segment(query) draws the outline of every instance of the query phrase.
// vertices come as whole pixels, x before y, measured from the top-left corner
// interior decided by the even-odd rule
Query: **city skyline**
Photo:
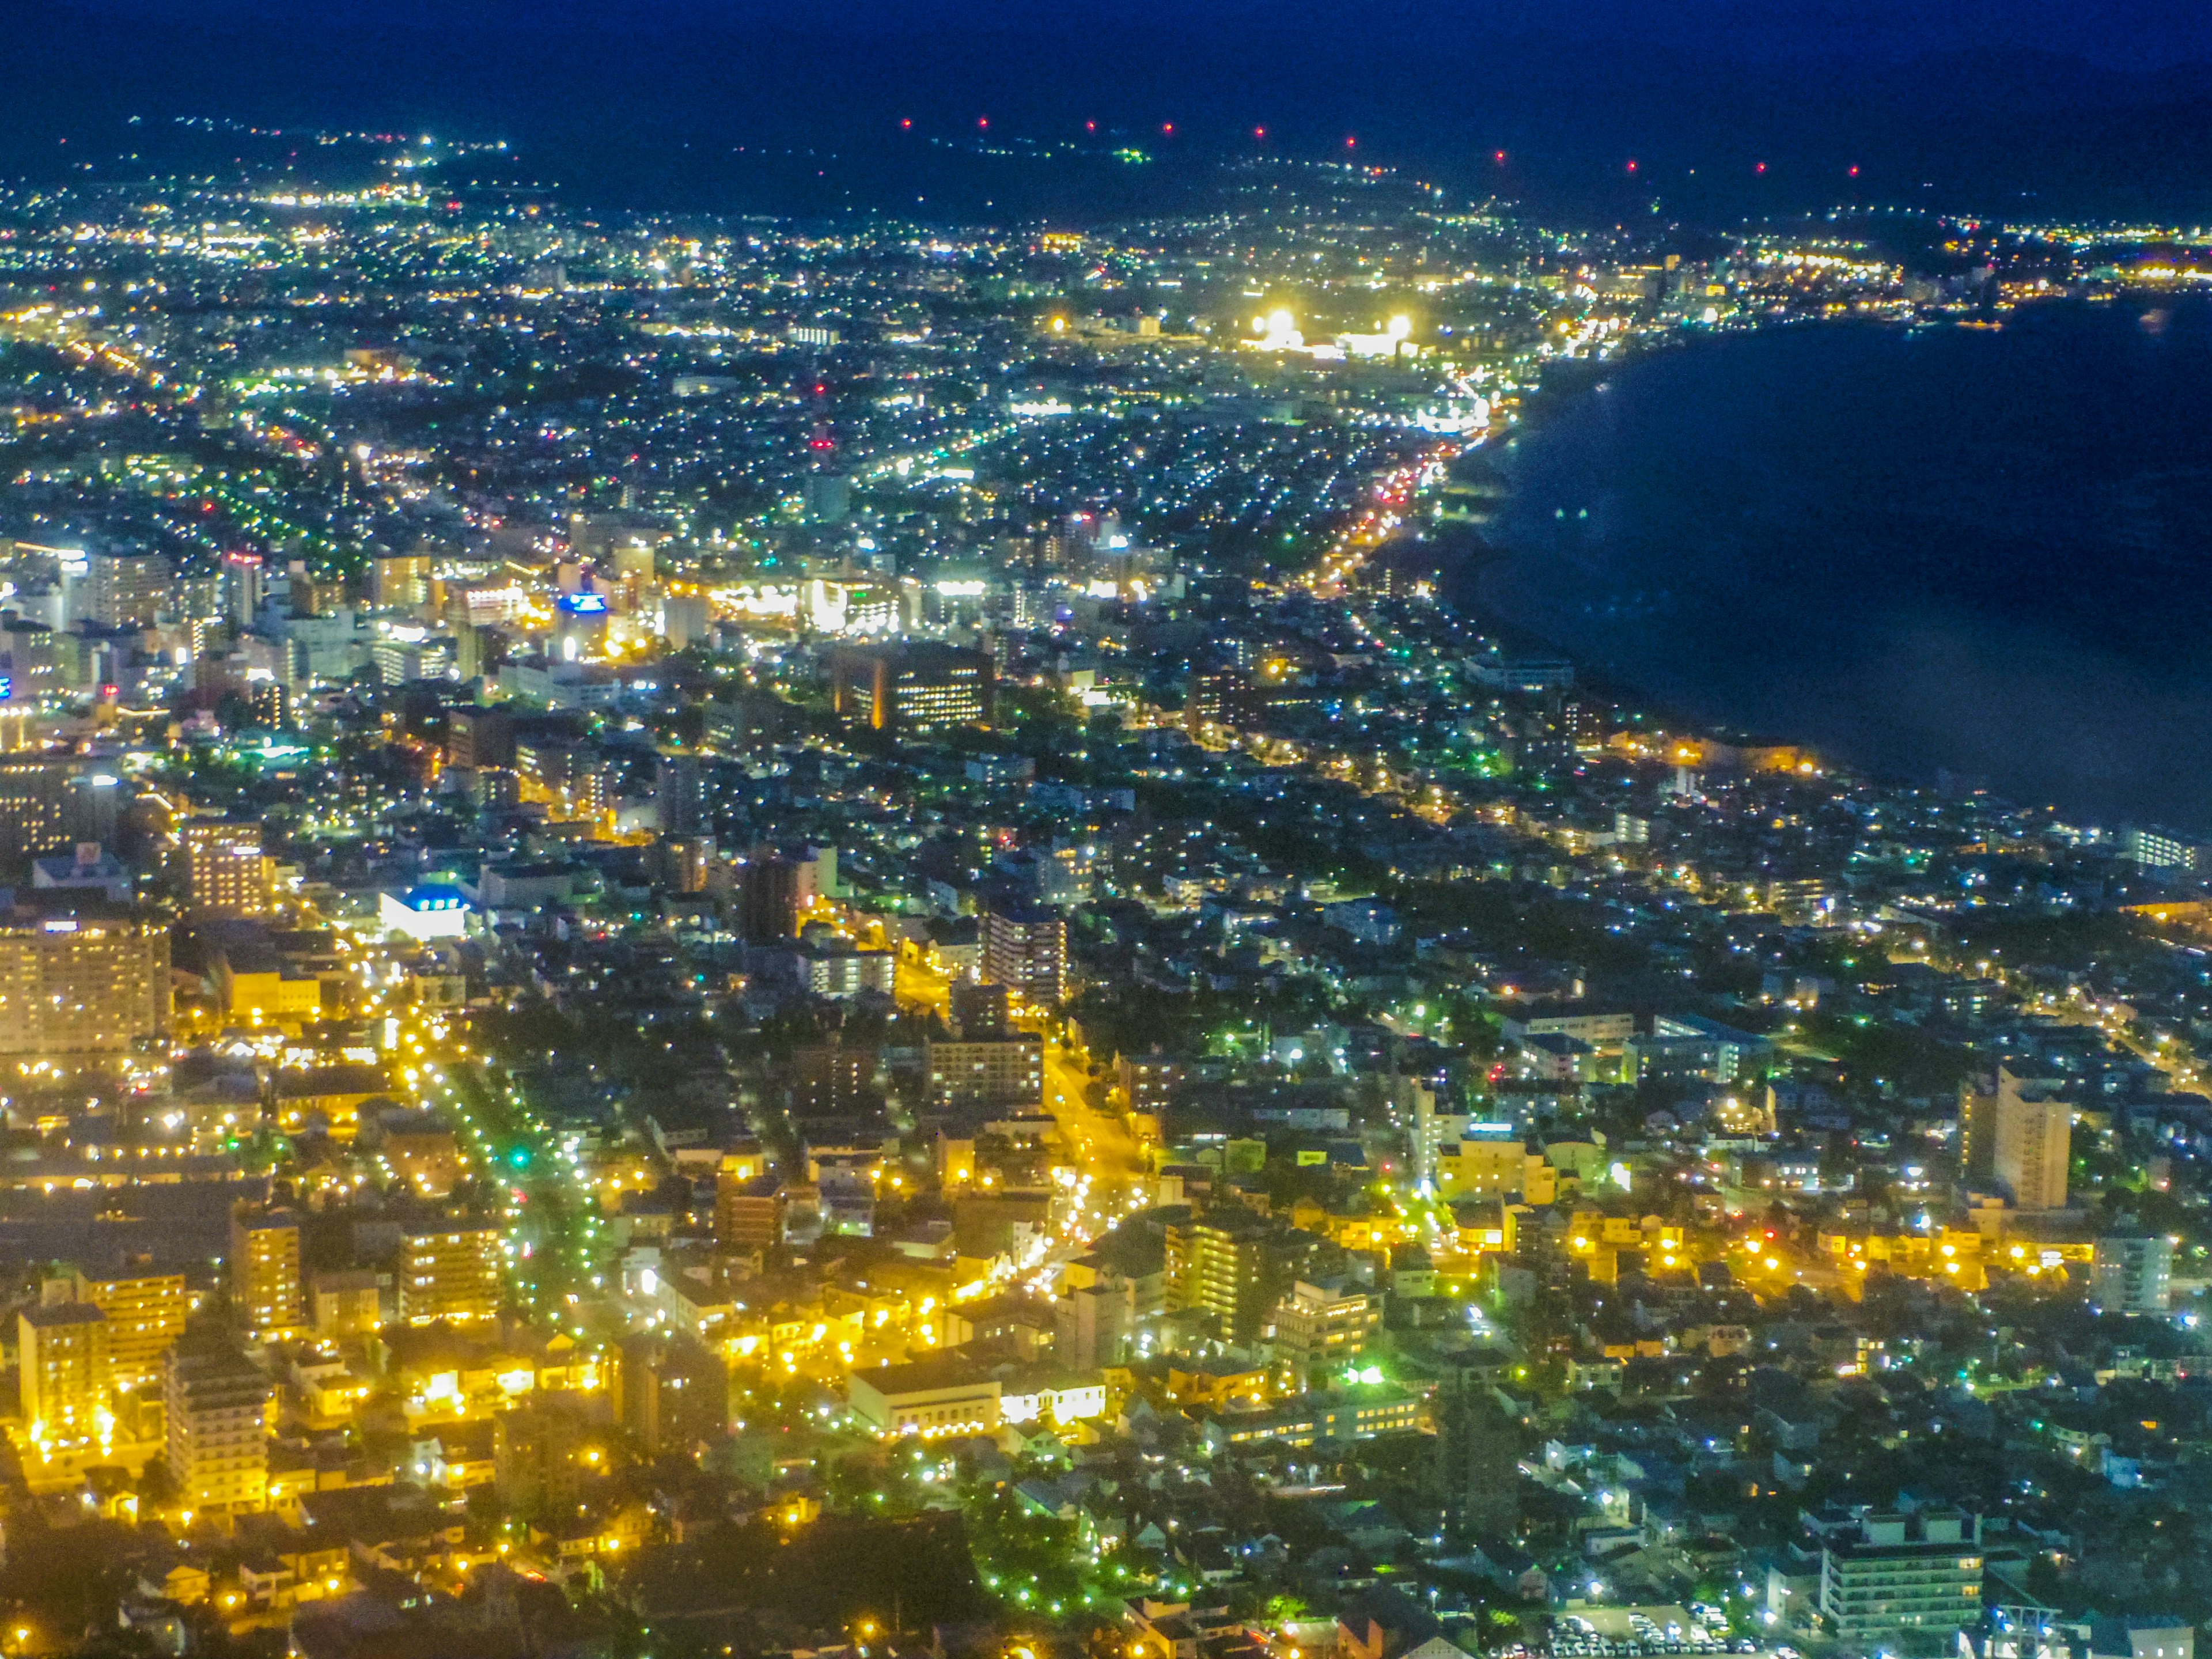
[[[2179,5],[1587,9],[1033,7],[274,8],[246,0],[194,11],[116,3],[35,17],[0,129],[0,1659],[191,1653],[270,1659],[2191,1659],[2212,1626],[2212,821],[2199,770],[2212,228],[2198,168],[2212,21]]]

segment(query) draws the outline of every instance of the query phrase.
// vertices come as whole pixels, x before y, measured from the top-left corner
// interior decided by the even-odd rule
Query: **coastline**
[[[2079,822],[2212,823],[2212,805],[2162,759],[2212,702],[2212,665],[2160,636],[2176,605],[2149,597],[2205,563],[2172,455],[2117,453],[2133,430],[2108,440],[2060,427],[2046,453],[2031,405],[1950,452],[1909,453],[1944,416],[1919,416],[1879,465],[1904,471],[1919,500],[1859,501],[1831,475],[1843,464],[1814,453],[1803,481],[1772,464],[1804,434],[1766,433],[1738,410],[1723,407],[1694,446],[1650,430],[1654,374],[1698,389],[1775,379],[1768,342],[1782,335],[1820,345],[1779,354],[1832,374],[1842,361],[1847,396],[1908,400],[1945,365],[2041,373],[2055,353],[2085,377],[2121,378],[2100,351],[2130,370],[2152,342],[2150,405],[2206,342],[2160,308],[2094,307],[2063,301],[2018,308],[2023,327],[1933,329],[1859,318],[1817,330],[1778,327],[1632,353],[1537,399],[1502,441],[1483,447],[1516,491],[1492,522],[1455,542],[1440,586],[1457,611],[1509,647],[1561,656],[1592,690],[1680,728],[1799,742],[1864,777],[1923,788],[1946,774],[1984,779],[1996,796],[2057,808]],[[1758,512],[1711,530],[1668,497],[1696,486],[1649,476],[1689,455],[1691,473],[1734,439],[1748,443],[1764,493]],[[2069,476],[2085,471],[2084,493],[2134,504],[2142,525],[2123,541],[2086,515],[2039,521],[2036,471]],[[1589,491],[1605,526],[1547,542],[1529,521],[1563,470]],[[1801,538],[1814,545],[1794,562],[1771,550]],[[1960,375],[1936,391],[1965,405]],[[1596,434],[1595,400],[1617,392]],[[1984,519],[1997,531],[1966,546]]]

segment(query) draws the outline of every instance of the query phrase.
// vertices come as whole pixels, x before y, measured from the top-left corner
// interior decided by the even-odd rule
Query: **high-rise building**
[[[410,1228],[404,1237],[398,1277],[399,1319],[410,1324],[424,1324],[443,1320],[470,1321],[489,1319],[496,1314],[502,1298],[505,1261],[502,1231],[495,1220],[447,1218]]]
[[[995,983],[954,983],[949,989],[949,1022],[957,1038],[972,1041],[1003,1036],[1012,1030],[1011,997],[1007,986]]]
[[[623,1343],[614,1369],[611,1401],[617,1419],[651,1455],[688,1450],[724,1434],[728,1428],[730,1380],[726,1362],[703,1344],[690,1336],[647,1334],[630,1337]]]
[[[233,1208],[230,1269],[231,1299],[237,1314],[251,1332],[261,1337],[294,1334],[306,1324],[300,1228],[296,1214],[289,1210],[242,1202]]]
[[[708,827],[704,823],[703,784],[700,764],[695,757],[684,755],[664,755],[656,759],[654,799],[660,831],[666,836],[689,836],[702,834]]]
[[[1116,1091],[1130,1112],[1156,1114],[1167,1105],[1188,1078],[1188,1068],[1182,1061],[1155,1050],[1139,1054],[1117,1054],[1114,1066]]]
[[[834,710],[846,726],[878,731],[926,732],[965,725],[989,724],[994,708],[994,665],[989,653],[939,644],[905,642],[893,645],[842,647],[832,653],[829,666]]]
[[[2164,1316],[2171,1310],[2172,1242],[2165,1235],[2115,1236],[2099,1237],[2094,1247],[2091,1301],[2098,1308],[2107,1313]]]
[[[203,817],[179,823],[174,871],[187,905],[198,915],[254,916],[268,914],[273,904],[273,861],[264,853],[262,825]]]
[[[850,514],[851,486],[848,475],[833,469],[826,469],[805,474],[803,483],[803,507],[807,521],[817,524],[836,524],[843,522]]]
[[[788,1200],[775,1177],[760,1173],[747,1176],[740,1170],[732,1170],[727,1159],[718,1180],[715,1200],[715,1236],[718,1247],[728,1251],[748,1252],[775,1248],[783,1242]]]
[[[1306,1385],[1315,1370],[1358,1356],[1382,1320],[1382,1298],[1346,1280],[1328,1279],[1316,1283],[1300,1278],[1277,1306],[1273,1318],[1274,1342],[1279,1358],[1300,1387]]]
[[[48,1455],[89,1444],[100,1437],[110,1407],[111,1372],[108,1320],[98,1307],[70,1300],[43,1302],[23,1310],[18,1316],[19,1370],[21,1412],[30,1441]]]
[[[1823,1539],[1819,1607],[1838,1639],[1865,1652],[1909,1631],[1925,1631],[1946,1643],[1960,1630],[1981,1624],[1983,1568],[1979,1518],[1931,1508],[1914,1515],[1863,1513],[1853,1527],[1833,1529]]]
[[[1097,1282],[1066,1289],[1054,1305],[1055,1329],[1054,1363],[1073,1370],[1086,1370],[1125,1363],[1136,1324],[1133,1287],[1128,1279],[1116,1273],[1102,1277]]]
[[[77,763],[69,756],[20,753],[0,757],[0,866],[20,874],[31,859],[70,844],[78,836],[76,781],[79,770]]]
[[[1257,725],[1266,712],[1266,695],[1249,676],[1240,669],[1227,668],[1199,674],[1193,680],[1187,708],[1190,720],[1242,728]]]
[[[1446,1368],[1431,1407],[1437,1432],[1431,1449],[1430,1495],[1443,1503],[1455,1526],[1468,1539],[1511,1540],[1519,1520],[1519,1433],[1498,1395],[1487,1367],[1462,1364]]]
[[[800,1045],[792,1052],[789,1111],[794,1118],[817,1118],[858,1113],[872,1115],[881,1108],[882,1097],[875,1083],[879,1063],[878,1052],[872,1044],[848,1045],[835,1039],[828,1043]]]
[[[227,619],[241,623],[251,622],[259,610],[264,594],[265,571],[261,558],[256,554],[234,550],[224,555],[220,572],[222,613]]]
[[[2181,876],[2203,868],[2212,851],[2198,842],[2169,830],[2142,826],[2127,826],[2123,836],[2123,857],[2146,870],[2167,872]]]
[[[995,1109],[1037,1106],[1042,1102],[1042,1039],[1030,1034],[1010,1031],[1003,1035],[925,1042],[925,1068],[930,1101],[939,1108]]]
[[[152,1272],[150,1261],[143,1258],[121,1263],[112,1274],[88,1275],[80,1268],[74,1273],[72,1289],[75,1302],[97,1308],[106,1316],[111,1380],[116,1389],[131,1389],[160,1382],[165,1356],[184,1331],[190,1303],[184,1274]]]
[[[516,758],[513,714],[505,708],[471,707],[452,709],[447,717],[447,755],[449,763],[457,768],[471,769],[511,766]]]
[[[376,1272],[368,1269],[325,1271],[312,1276],[309,1290],[309,1305],[316,1335],[325,1340],[373,1334],[382,1325],[382,1298]]]
[[[983,980],[1004,984],[1025,1002],[1049,1005],[1060,1003],[1066,995],[1066,934],[1065,917],[1049,907],[1012,902],[993,904],[983,920],[981,969]]]
[[[593,1432],[584,1400],[567,1392],[526,1395],[514,1409],[498,1413],[494,1420],[495,1485],[498,1504],[503,1512],[527,1517],[546,1515],[573,1516],[580,1492],[596,1464],[588,1444]]]
[[[2059,1182],[2060,1205],[2031,1205],[2012,1192],[2011,1177],[1998,1174],[2001,1126],[2009,1123],[2008,1156],[2016,1163],[2025,1150],[2022,1137],[2037,1133],[2033,1121],[2065,1086],[2063,1078],[2039,1079],[2019,1074],[2002,1064],[1994,1073],[1971,1076],[1960,1085],[1959,1115],[1960,1173],[1970,1188],[2004,1188],[2023,1208],[2062,1207],[2064,1191],[2063,1179]],[[2039,1158],[2057,1151],[2063,1168],[2066,1152],[2070,1150],[2070,1113],[2069,1125],[2059,1146],[2038,1145],[2033,1150]]]
[[[271,1389],[264,1375],[234,1348],[218,1330],[191,1331],[167,1352],[164,1382],[167,1465],[179,1506],[202,1515],[248,1512],[265,1508],[268,1470],[267,1413]]]
[[[91,620],[106,628],[150,628],[167,604],[171,575],[167,562],[155,554],[94,553],[88,562],[86,613]]]
[[[1165,1235],[1166,1304],[1170,1310],[1195,1310],[1211,1316],[1217,1335],[1224,1341],[1247,1346],[1260,1340],[1279,1301],[1304,1269],[1316,1240],[1254,1215],[1216,1211],[1201,1218],[1168,1224]]]
[[[716,854],[712,839],[696,836],[663,836],[649,851],[649,866],[655,884],[679,894],[697,894],[706,891]]]
[[[748,943],[768,944],[790,940],[796,935],[801,916],[814,899],[814,866],[810,861],[792,860],[767,851],[757,851],[739,866],[738,873],[738,932]]]
[[[425,555],[382,555],[374,559],[371,568],[371,602],[378,607],[413,612],[427,604],[430,596],[431,561]]]
[[[2072,1105],[2062,1098],[2038,1098],[2001,1085],[1995,1118],[1993,1172],[1996,1185],[2020,1210],[2029,1211],[2058,1210],[2065,1207],[2069,1186]]]
[[[0,910],[0,1054],[45,1058],[121,1053],[168,1034],[172,1008],[168,928],[157,916],[74,890],[17,891],[14,906]]]

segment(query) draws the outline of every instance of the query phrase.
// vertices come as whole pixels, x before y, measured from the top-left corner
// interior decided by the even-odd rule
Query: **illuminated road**
[[[1020,1017],[1017,1023],[1043,1037],[1044,1109],[1055,1117],[1069,1162],[1091,1182],[1091,1210],[1102,1224],[1105,1215],[1123,1209],[1135,1178],[1146,1167],[1141,1151],[1121,1116],[1102,1108],[1105,1086],[1086,1074],[1085,1058],[1061,1047],[1040,1018]],[[902,956],[898,963],[896,994],[902,1006],[945,1014],[949,1005],[950,982],[944,975],[913,958]]]
[[[503,1191],[511,1250],[510,1280],[516,1302],[541,1318],[563,1323],[573,1318],[577,1303],[592,1296],[604,1277],[606,1237],[579,1152],[556,1139],[502,1066],[459,1053],[459,1044],[437,1041],[434,1028],[410,1031],[404,1044],[416,1057],[404,1070],[418,1103],[453,1123],[460,1150],[485,1186]]]

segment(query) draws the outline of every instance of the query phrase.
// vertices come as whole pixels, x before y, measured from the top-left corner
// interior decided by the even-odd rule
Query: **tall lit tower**
[[[824,405],[826,386],[817,381],[814,388],[817,416],[808,439],[812,466],[804,480],[804,508],[808,521],[820,526],[842,523],[850,512],[850,481],[843,468]]]

